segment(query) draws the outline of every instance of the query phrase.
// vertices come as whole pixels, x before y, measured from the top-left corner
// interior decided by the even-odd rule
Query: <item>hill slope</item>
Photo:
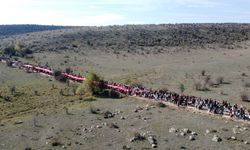
[[[0,25],[0,36],[4,36],[15,35],[19,34],[35,32],[44,31],[53,30],[62,29],[71,28],[69,27],[61,26],[57,26],[41,25]]]
[[[35,51],[50,51],[73,50],[77,51],[82,50],[91,49],[114,50],[114,51],[121,50],[147,50],[158,49],[159,51],[173,47],[202,47],[208,45],[214,45],[218,44],[223,46],[232,47],[236,43],[249,40],[250,36],[250,24],[163,24],[161,25],[135,25],[117,26],[95,27],[81,27],[69,29],[58,30],[34,33],[27,35],[20,35],[7,38],[1,40],[2,48],[11,43],[14,43],[18,40],[24,43],[25,47]]]

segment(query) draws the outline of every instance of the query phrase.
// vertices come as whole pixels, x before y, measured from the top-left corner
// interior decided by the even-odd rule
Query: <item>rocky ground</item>
[[[134,98],[124,98],[122,99],[97,99],[96,101],[86,102],[80,101],[69,104],[66,109],[56,109],[18,117],[11,119],[1,121],[0,132],[1,132],[0,141],[0,149],[115,149],[113,150],[122,149],[223,149],[227,150],[232,149],[249,149],[249,143],[250,125],[222,118],[220,116],[202,115],[194,113],[187,113],[185,109],[175,110],[168,108],[163,108],[159,107],[154,103],[141,100]]]

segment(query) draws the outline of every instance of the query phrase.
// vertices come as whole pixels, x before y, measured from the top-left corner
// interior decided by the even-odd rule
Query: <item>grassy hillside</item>
[[[44,31],[52,30],[63,29],[69,28],[71,27],[59,26],[54,26],[50,25],[52,26],[46,25],[0,25],[0,36],[4,36],[15,35],[19,34],[35,32]]]
[[[250,36],[250,24],[164,24],[160,25],[135,25],[117,26],[95,27],[83,27],[45,32],[41,32],[18,36],[14,36],[2,39],[0,44],[2,48],[14,43],[18,40],[22,42],[25,47],[35,51],[53,51],[72,50],[77,51],[89,49],[96,49],[109,50],[117,52],[119,50],[133,51],[138,50],[142,50],[147,53],[151,52],[152,49],[156,50],[160,52],[171,47],[189,47],[193,48],[219,45],[226,48],[235,48],[235,44],[240,42],[249,40]]]

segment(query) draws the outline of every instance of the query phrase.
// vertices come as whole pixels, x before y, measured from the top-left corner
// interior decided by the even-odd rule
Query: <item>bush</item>
[[[206,72],[205,70],[202,70],[201,73],[202,76],[205,76]]]
[[[249,88],[250,87],[250,83],[249,82],[245,82],[244,84],[244,88],[245,87]]]
[[[206,82],[198,81],[194,81],[194,89],[198,91],[207,91],[207,89],[208,91],[207,84]]]
[[[219,84],[223,84],[224,82],[224,78],[221,76],[220,76],[216,78],[216,83]]]
[[[163,108],[167,106],[164,104],[165,103],[160,102],[159,103],[158,101],[157,106]]]
[[[55,79],[62,82],[66,82],[67,80],[67,79],[63,74],[62,76],[62,72],[58,70],[56,70],[55,69],[54,74]]]
[[[120,93],[112,89],[107,89],[103,91],[102,94],[100,94],[101,97],[110,98],[121,98],[122,97]]]
[[[181,83],[179,86],[179,89],[182,94],[185,90],[184,84]]]
[[[247,75],[247,74],[243,72],[241,75],[242,76],[246,77]]]
[[[70,69],[72,68],[69,68],[69,67],[65,69],[65,72],[68,73],[68,74],[74,72]]]
[[[14,47],[15,46],[10,46],[5,48],[4,47],[3,52],[4,54],[12,56],[16,55],[16,51]]]
[[[83,94],[91,96],[94,95],[100,95],[102,94],[105,87],[104,83],[97,74],[93,73],[89,73],[86,75],[86,79],[85,82],[78,87],[76,93],[77,94],[83,95]]]
[[[248,95],[244,92],[243,91],[240,95],[240,99],[245,102],[248,102],[249,100],[249,99]]]

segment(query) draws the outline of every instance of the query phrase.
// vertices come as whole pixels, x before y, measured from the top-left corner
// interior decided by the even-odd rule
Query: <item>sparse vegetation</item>
[[[179,86],[180,93],[183,93],[185,90],[185,88],[184,84],[181,83]]]
[[[197,79],[193,81],[194,87],[195,90],[200,91],[207,91],[210,89],[207,87],[208,83],[209,82],[205,82],[208,80],[199,80]]]
[[[150,53],[155,54],[163,53],[168,47],[189,47],[193,48],[202,47],[208,47],[207,44],[217,44],[221,47],[234,49],[236,43],[248,40],[250,36],[250,26],[247,24],[229,24],[173,24],[151,25],[137,25],[119,26],[95,27],[91,28],[87,27],[75,28],[71,30],[64,30],[63,34],[60,34],[60,30],[53,31],[53,34],[44,33],[43,38],[34,36],[34,34],[24,35],[32,40],[28,42],[33,42],[32,46],[24,43],[24,48],[27,48],[34,52],[41,51],[55,51],[64,50],[70,48],[77,51],[80,49],[100,49],[111,50],[115,49],[114,53],[118,55],[123,55],[119,50],[129,50],[134,53],[136,49],[142,49],[144,53],[138,52],[138,54]],[[71,28],[73,27],[62,27],[52,26],[47,27],[41,26],[30,26],[24,29],[34,30],[35,27],[39,29],[34,31],[41,31],[39,28],[45,28],[44,30]],[[0,26],[0,35],[6,35],[9,27],[5,26]],[[149,52],[148,48],[156,47],[154,51]],[[18,33],[25,33],[26,31],[22,28],[24,31]],[[0,43],[0,45],[6,45],[6,43]],[[3,32],[1,27],[6,29]],[[12,31],[10,34],[15,34]]]
[[[216,78],[216,83],[219,84],[223,84],[224,82],[224,77],[220,76]]]
[[[84,83],[79,86],[76,92],[76,94],[83,95],[91,96],[94,95],[101,95],[103,92],[104,88],[104,84],[100,77],[97,74],[93,73],[89,73],[86,75],[86,79]]]
[[[205,76],[206,72],[205,70],[202,70],[201,73],[202,76]]]
[[[249,97],[248,94],[244,91],[240,93],[240,100],[244,102],[248,102],[249,101]]]
[[[163,108],[167,106],[163,103],[161,102],[158,102],[157,105],[158,107]]]
[[[243,130],[243,124],[231,121],[225,124],[226,120],[216,116],[199,115],[198,113],[187,113],[186,109],[174,110],[170,104],[169,109],[163,109],[165,103],[148,104],[140,98],[128,97],[121,99],[112,99],[108,97],[117,98],[124,95],[110,89],[101,90],[99,95],[89,94],[84,90],[78,95],[72,94],[77,92],[78,83],[65,81],[67,84],[54,81],[53,78],[32,73],[27,74],[19,69],[13,69],[0,64],[0,121],[1,135],[3,135],[2,142],[8,147],[15,149],[18,145],[31,147],[35,149],[43,148],[48,149],[79,149],[83,147],[87,149],[93,148],[93,143],[98,143],[94,148],[99,149],[120,149],[124,144],[126,149],[146,149],[151,146],[145,141],[140,143],[140,139],[152,137],[157,139],[159,149],[164,149],[171,145],[171,149],[193,149],[204,146],[198,143],[207,143],[207,148],[218,149],[231,149],[236,143],[241,149],[249,148],[240,139],[248,140],[249,130]],[[70,67],[70,71],[92,71],[99,72],[108,80],[140,86],[160,90],[164,87],[168,87],[169,91],[178,91],[199,97],[222,100],[226,100],[232,104],[241,104],[247,108],[250,106],[248,94],[250,89],[246,87],[248,82],[248,76],[241,76],[242,71],[249,75],[250,69],[245,67],[250,54],[236,47],[236,43],[231,43],[237,50],[218,49],[218,54],[216,44],[221,42],[213,41],[209,47],[215,50],[200,49],[194,52],[190,47],[196,47],[195,43],[188,46],[188,42],[199,38],[197,45],[208,44],[203,42],[211,39],[201,39],[208,36],[219,38],[225,35],[212,35],[221,31],[214,31],[207,33],[207,30],[203,30],[190,28],[185,25],[176,27],[175,29],[152,25],[148,27],[140,27],[129,26],[126,30],[121,27],[96,27],[83,30],[83,28],[42,33],[36,33],[28,35],[13,36],[9,39],[1,38],[0,43],[1,51],[12,40],[12,44],[19,40],[23,46],[22,49],[27,48],[35,52],[34,59],[24,61],[44,65],[47,61],[54,68],[65,70]],[[227,141],[228,133],[223,129],[216,133],[227,143],[217,144],[211,144],[213,129],[222,126],[230,131],[235,125],[239,125],[239,139],[233,142]],[[223,78],[223,86],[217,85],[216,78],[220,74],[226,81],[230,80],[231,84],[226,84]],[[162,39],[158,47],[153,46],[154,41],[146,41],[157,38]],[[10,85],[16,85],[17,89],[15,94],[11,96]],[[169,41],[174,43],[166,44],[162,36],[173,36]],[[232,35],[229,40],[224,39],[220,41],[237,41],[237,35]],[[171,126],[177,130],[172,134],[165,134]],[[174,30],[178,32],[184,28],[182,33],[167,34],[167,30]],[[112,39],[114,33],[120,33],[120,29],[124,31],[118,38]],[[200,84],[195,92],[191,87],[196,81]],[[20,119],[22,124],[11,125],[12,120]],[[39,116],[35,118],[32,125],[32,116],[39,110]],[[54,142],[54,148],[50,141],[55,138],[59,138],[59,142]],[[184,133],[183,128],[189,128],[192,133]],[[181,45],[176,48],[167,48],[177,43]],[[243,99],[240,95],[241,88],[245,89]],[[206,126],[195,126],[196,121]],[[210,134],[204,134],[206,128],[210,130]],[[191,143],[178,144],[179,140]],[[201,31],[204,35],[198,37],[188,37],[199,35]],[[125,38],[123,45],[116,45]],[[86,41],[80,38],[86,33]],[[242,54],[239,60],[234,54]],[[129,143],[130,137],[136,143]],[[132,36],[139,34],[138,40]],[[190,50],[189,54],[180,52]],[[194,137],[194,141],[190,141],[190,136]],[[202,75],[202,68],[207,71]],[[87,39],[88,47],[84,46]],[[224,31],[234,33],[239,31]],[[235,56],[233,61],[229,56]],[[207,61],[213,61],[211,66]],[[42,129],[36,124],[42,124]],[[192,77],[196,76],[193,84]],[[25,93],[17,97],[18,93]],[[216,30],[221,30],[224,28],[216,28]],[[243,32],[248,35],[248,30]],[[176,34],[182,34],[175,38]],[[83,141],[78,137],[84,137]],[[207,92],[198,91],[212,90]],[[212,73],[217,76],[208,75]],[[160,34],[156,37],[149,37]],[[40,138],[41,134],[45,138]],[[66,59],[67,64],[63,63]],[[102,45],[105,40],[106,44]],[[31,135],[32,137],[24,138]]]

